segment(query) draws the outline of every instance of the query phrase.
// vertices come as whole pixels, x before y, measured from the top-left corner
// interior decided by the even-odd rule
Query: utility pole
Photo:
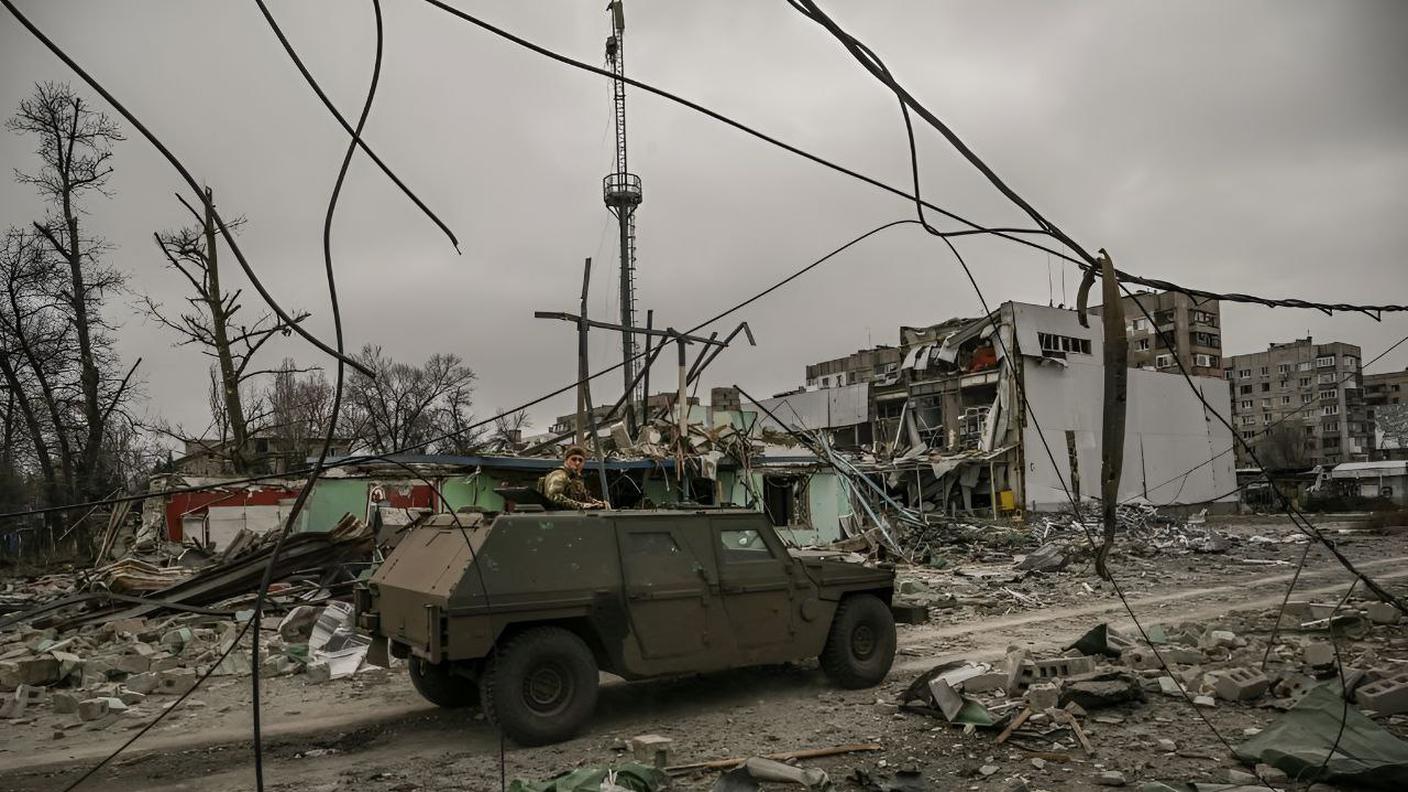
[[[587,418],[589,362],[588,357],[588,296],[592,259],[588,256],[585,260],[580,302],[580,318],[578,322],[578,374],[576,420],[575,424],[577,445],[585,445],[588,426]]]
[[[620,326],[633,329],[635,321],[635,211],[643,199],[640,176],[628,172],[624,68],[624,14],[622,0],[612,0],[608,6],[611,17],[612,31],[605,44],[606,65],[613,75],[613,105],[616,135],[615,170],[603,179],[603,200],[609,211],[617,218],[620,244]],[[623,374],[627,427],[634,434],[635,405],[644,399],[635,389],[637,383],[634,332],[622,331]]]

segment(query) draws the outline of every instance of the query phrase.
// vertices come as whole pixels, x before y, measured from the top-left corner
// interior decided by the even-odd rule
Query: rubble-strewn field
[[[592,729],[573,741],[545,748],[505,747],[506,778],[543,779],[568,769],[626,763],[628,738],[649,733],[669,738],[670,766],[842,745],[879,746],[798,763],[825,771],[835,788],[886,790],[1086,789],[1119,784],[1249,781],[1252,765],[1237,760],[1210,728],[1234,747],[1273,727],[1296,701],[1338,684],[1336,650],[1357,697],[1345,746],[1374,724],[1399,738],[1408,737],[1408,687],[1393,677],[1408,671],[1408,629],[1358,587],[1340,609],[1351,578],[1323,549],[1313,546],[1276,640],[1270,641],[1282,597],[1305,544],[1285,540],[1294,530],[1286,521],[1245,519],[1216,525],[1212,544],[1146,537],[1121,544],[1112,561],[1120,586],[1173,676],[1166,675],[1110,587],[1095,577],[1074,535],[1047,536],[1058,543],[1036,553],[1031,543],[982,542],[931,552],[926,565],[902,568],[900,600],[925,606],[928,622],[899,626],[900,651],[887,683],[869,691],[830,689],[813,663],[635,684],[607,683]],[[0,633],[0,686],[35,685],[32,693],[5,692],[9,717],[0,721],[0,789],[61,790],[162,710],[228,639],[231,622],[191,614],[89,626],[71,636],[25,630]],[[264,772],[268,788],[296,791],[498,789],[499,739],[473,711],[440,711],[417,698],[402,669],[365,669],[344,677],[301,671],[264,680]],[[232,664],[82,787],[106,790],[195,789],[212,792],[253,787],[248,675]],[[1348,521],[1324,524],[1344,553],[1396,594],[1408,590],[1408,534],[1367,532]],[[263,632],[278,658],[299,653],[318,626],[306,618],[297,623],[273,618]],[[679,772],[673,788],[710,789],[719,769]],[[1109,635],[1063,651],[1099,624],[1109,624]],[[1262,777],[1289,788],[1278,772],[1263,768]],[[998,742],[1015,717],[1023,721]]]

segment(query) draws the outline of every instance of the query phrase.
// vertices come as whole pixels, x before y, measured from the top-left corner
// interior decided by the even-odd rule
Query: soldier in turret
[[[563,465],[539,480],[539,490],[543,496],[555,506],[562,509],[581,510],[603,509],[608,507],[607,503],[593,497],[586,487],[582,474],[586,462],[587,452],[582,446],[572,445],[567,448]]]

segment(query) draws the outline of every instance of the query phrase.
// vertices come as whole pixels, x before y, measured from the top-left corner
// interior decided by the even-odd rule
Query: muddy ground
[[[1183,700],[1152,694],[1146,703],[1093,711],[1082,721],[1096,752],[1088,757],[1073,744],[1029,738],[995,746],[993,732],[967,733],[931,717],[899,711],[896,698],[915,677],[943,660],[997,661],[1014,645],[1051,655],[1100,621],[1131,630],[1130,617],[1114,594],[1082,563],[1062,572],[1007,582],[1011,561],[1000,553],[978,552],[937,569],[901,570],[901,576],[921,579],[935,598],[952,593],[959,601],[934,608],[928,625],[901,625],[895,668],[883,686],[859,692],[830,688],[814,662],[644,683],[606,682],[594,722],[584,736],[544,749],[505,745],[474,711],[441,711],[419,699],[401,669],[312,686],[298,676],[264,680],[263,766],[266,789],[303,792],[499,790],[501,769],[506,778],[542,779],[574,767],[624,761],[621,743],[630,736],[654,733],[674,738],[672,764],[854,743],[878,742],[883,750],[805,761],[828,772],[839,789],[861,789],[846,778],[859,768],[878,778],[901,768],[917,769],[932,790],[1007,790],[1021,787],[1055,790],[1093,789],[1102,770],[1120,770],[1133,786],[1144,780],[1221,782],[1238,763]],[[1199,622],[1265,640],[1303,544],[1246,542],[1251,536],[1282,537],[1294,531],[1288,522],[1246,519],[1218,525],[1240,539],[1225,554],[1119,553],[1113,568],[1141,623]],[[255,788],[248,678],[216,678],[79,788],[110,792],[133,790],[245,790]],[[62,790],[136,733],[162,699],[145,702],[150,713],[96,730],[74,725],[75,717],[44,712],[27,723],[0,722],[0,790]],[[1348,520],[1322,523],[1350,558],[1398,594],[1408,592],[1408,532],[1371,534]],[[1352,579],[1323,549],[1313,548],[1293,598],[1336,601]],[[1341,646],[1347,657],[1408,664],[1408,627],[1377,626]],[[1264,727],[1281,713],[1267,705],[1221,703],[1204,713],[1228,743],[1242,742],[1245,730]],[[678,776],[674,789],[709,789],[718,773]],[[1408,718],[1394,716],[1377,720],[1401,737],[1408,737]],[[1159,739],[1174,739],[1176,752],[1159,749]]]

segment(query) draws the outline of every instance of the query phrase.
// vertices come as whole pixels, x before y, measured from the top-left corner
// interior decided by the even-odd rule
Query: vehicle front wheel
[[[550,744],[570,738],[584,725],[594,711],[598,695],[598,667],[592,652],[580,637],[565,629],[549,626],[530,629],[512,636],[500,646],[481,677],[480,694],[486,716],[515,742],[527,746]]]
[[[479,701],[479,693],[478,686],[474,679],[454,673],[448,663],[433,664],[419,657],[413,656],[408,659],[409,674],[414,687],[425,699],[442,708],[460,708],[472,706]]]
[[[893,662],[897,640],[893,617],[887,605],[877,597],[866,593],[844,598],[835,613],[825,647],[819,659],[822,669],[832,681],[841,687],[854,689],[874,686],[884,679]]]

